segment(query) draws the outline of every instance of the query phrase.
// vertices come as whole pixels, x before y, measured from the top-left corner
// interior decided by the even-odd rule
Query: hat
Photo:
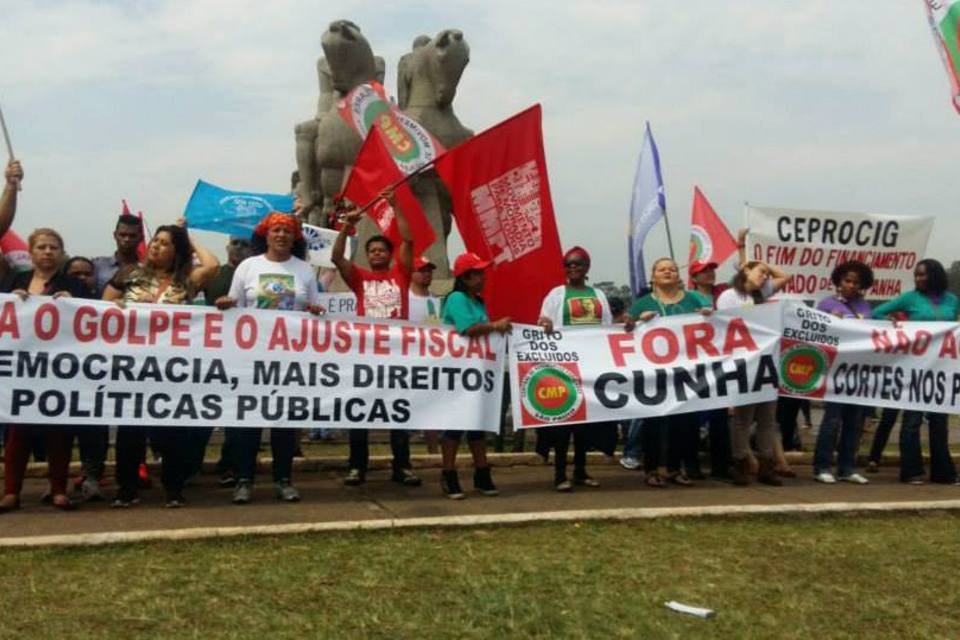
[[[432,269],[436,269],[436,265],[428,259],[422,256],[419,256],[414,259],[413,264],[413,271],[419,271],[425,268],[429,267]]]
[[[590,254],[587,251],[587,250],[579,246],[574,246],[567,251],[563,256],[563,261],[565,262],[572,256],[576,255],[580,255],[583,259],[587,267],[589,267],[591,262]]]
[[[293,215],[286,213],[276,211],[272,211],[263,217],[254,230],[254,234],[266,238],[270,228],[277,225],[287,227],[294,236],[296,240],[303,240],[303,235],[300,220]]]
[[[716,269],[719,265],[715,262],[711,262],[693,261],[689,266],[688,270],[691,277],[696,275],[704,271],[711,269]]]
[[[453,276],[458,277],[468,271],[473,270],[484,270],[490,265],[490,261],[481,259],[476,253],[468,252],[460,255],[455,259],[453,267]]]

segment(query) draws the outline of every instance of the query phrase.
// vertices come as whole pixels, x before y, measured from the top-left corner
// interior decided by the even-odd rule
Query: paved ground
[[[388,471],[372,471],[366,486],[348,489],[341,484],[341,471],[300,472],[295,479],[304,499],[300,504],[281,504],[275,500],[268,476],[260,476],[252,505],[238,506],[230,504],[231,490],[217,488],[215,476],[207,475],[187,491],[188,507],[178,510],[164,509],[162,489],[144,491],[142,505],[128,510],[111,510],[106,503],[86,504],[77,512],[63,513],[39,502],[46,485],[42,479],[28,479],[23,496],[23,509],[0,516],[0,538],[206,527],[230,527],[303,523],[407,519],[431,517],[567,511],[572,510],[743,505],[811,504],[845,502],[864,503],[960,500],[960,486],[925,485],[909,486],[898,483],[895,468],[883,469],[866,487],[841,484],[829,486],[812,482],[807,465],[794,465],[801,477],[785,481],[785,487],[775,488],[758,485],[742,488],[715,481],[703,481],[692,487],[647,488],[641,481],[642,475],[601,459],[593,459],[589,470],[603,485],[596,489],[579,488],[573,494],[559,494],[551,489],[552,467],[537,465],[497,466],[493,475],[503,495],[491,499],[470,491],[465,501],[450,501],[439,491],[439,469],[421,468],[425,486],[409,489],[390,482]],[[471,470],[461,470],[462,485],[470,488]]]

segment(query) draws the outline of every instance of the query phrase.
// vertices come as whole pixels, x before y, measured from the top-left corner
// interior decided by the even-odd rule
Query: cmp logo
[[[712,257],[713,249],[709,234],[704,228],[694,224],[691,228],[690,249],[690,261],[708,261]]]
[[[782,351],[780,361],[781,385],[784,390],[790,393],[806,395],[816,393],[829,366],[830,358],[824,351],[815,345],[804,343],[797,343]]]
[[[523,412],[522,421],[524,426],[550,424],[585,419],[586,413],[579,367],[574,363],[550,364],[520,363],[521,401]]]

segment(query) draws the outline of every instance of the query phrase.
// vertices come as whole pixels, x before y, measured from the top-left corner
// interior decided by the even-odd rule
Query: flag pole
[[[0,109],[0,128],[2,128],[2,132],[5,142],[8,154],[9,161],[13,161],[15,158],[9,134],[1,107]],[[21,190],[22,186],[18,180],[17,183],[17,191]]]
[[[405,175],[400,179],[386,187],[383,191],[392,191],[408,181],[412,178],[424,172],[433,166],[438,159],[443,156],[439,156],[425,163],[410,173]],[[358,209],[359,213],[364,213],[372,207],[381,197],[379,194],[377,196]]]
[[[676,262],[669,222],[669,217],[667,214],[665,206],[664,208],[664,220],[668,244],[669,254],[672,261]]]

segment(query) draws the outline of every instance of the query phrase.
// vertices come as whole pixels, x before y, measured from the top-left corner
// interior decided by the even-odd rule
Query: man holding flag
[[[364,213],[358,208],[344,215],[343,225],[332,248],[332,261],[343,279],[355,294],[357,301],[356,314],[362,317],[408,319],[408,297],[413,260],[413,240],[403,211],[393,203],[392,192],[386,192],[379,197],[393,210],[401,241],[394,260],[394,243],[384,235],[376,235],[368,238],[364,247],[371,270],[359,268],[345,257],[346,242]],[[406,486],[420,486],[421,480],[411,471],[409,432],[401,429],[390,429],[390,441],[393,458],[393,481]],[[351,429],[349,439],[350,450],[348,475],[343,482],[348,486],[357,486],[364,483],[369,461],[369,429]]]

